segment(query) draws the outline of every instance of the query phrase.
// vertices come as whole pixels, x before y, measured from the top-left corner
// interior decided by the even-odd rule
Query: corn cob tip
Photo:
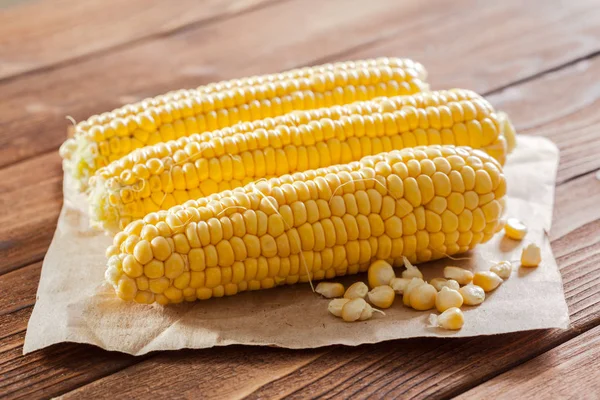
[[[514,127],[510,120],[509,116],[503,111],[498,112],[498,116],[502,125],[504,136],[506,140],[508,153],[512,152],[516,146],[516,132]]]

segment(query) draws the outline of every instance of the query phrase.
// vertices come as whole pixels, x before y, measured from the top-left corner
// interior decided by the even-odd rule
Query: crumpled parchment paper
[[[372,320],[347,324],[327,313],[328,300],[312,293],[307,283],[261,291],[244,293],[231,297],[166,307],[141,305],[123,302],[116,298],[113,289],[104,283],[105,260],[104,253],[112,238],[88,228],[85,200],[66,179],[64,186],[65,199],[53,240],[44,261],[37,296],[37,301],[28,325],[24,348],[24,354],[60,342],[89,343],[105,349],[140,355],[153,351],[187,348],[203,348],[234,344],[278,346],[288,348],[311,348],[335,344],[356,345],[395,339],[427,336],[440,337],[464,337],[548,328],[567,328],[569,320],[560,273],[551,251],[547,234],[551,224],[556,171],[558,162],[558,148],[547,139],[536,137],[519,137],[518,145],[505,166],[508,183],[508,203],[507,216],[519,218],[528,225],[529,231],[523,242],[511,241],[499,233],[488,243],[465,255],[472,259],[462,261],[442,260],[420,266],[427,279],[442,275],[442,268],[447,265],[457,265],[477,270],[488,270],[492,261],[519,260],[522,246],[533,241],[542,247],[543,262],[538,268],[530,269],[514,267],[513,275],[477,307],[464,307],[466,323],[460,331],[445,331],[427,326],[427,317],[432,311],[418,312],[402,306],[398,299],[383,317],[375,313]],[[365,274],[340,279],[344,284],[366,279]]]

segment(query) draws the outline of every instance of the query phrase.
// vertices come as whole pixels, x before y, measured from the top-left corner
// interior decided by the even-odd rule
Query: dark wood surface
[[[254,0],[150,1],[0,0],[0,115],[0,398],[45,398],[62,395],[68,398],[199,398],[283,398],[332,397],[336,398],[435,397],[493,398],[497,397],[600,398],[598,353],[600,333],[600,182],[596,176],[600,161],[600,1],[462,1]],[[83,345],[62,344],[24,356],[22,350],[27,321],[33,308],[42,260],[51,239],[62,202],[62,173],[57,148],[66,136],[68,114],[79,120],[150,95],[218,80],[326,62],[386,55],[411,57],[426,64],[434,88],[467,87],[487,95],[496,107],[509,113],[520,134],[543,135],[553,140],[561,149],[553,227],[549,235],[561,270],[572,323],[569,330],[547,330],[459,340],[424,339],[402,340],[352,348],[334,347],[307,351],[238,347],[156,353],[136,358]]]

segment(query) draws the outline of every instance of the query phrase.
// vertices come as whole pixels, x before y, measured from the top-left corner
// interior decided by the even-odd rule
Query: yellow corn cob
[[[466,251],[490,239],[495,232],[503,209],[499,200],[505,193],[506,183],[500,164],[486,153],[466,147],[429,146],[405,149],[366,157],[360,161],[273,178],[185,203],[167,210],[149,214],[142,220],[134,221],[114,237],[114,243],[107,249],[108,263],[106,279],[114,286],[119,297],[143,303],[173,303],[235,294],[239,292],[327,278],[366,271],[374,260],[385,260],[395,265],[403,264],[403,255],[413,262],[423,262]]]
[[[359,160],[364,156],[418,145],[439,144],[467,145],[484,150],[503,163],[507,150],[504,126],[487,101],[469,90],[452,90],[386,98],[343,106],[293,113],[277,118],[192,136],[138,150],[100,170],[91,180],[90,211],[92,223],[112,232],[120,229],[133,220],[144,217],[147,213],[169,208],[186,201],[244,185],[254,180]]]
[[[421,65],[410,60],[390,58],[331,64],[260,77],[218,83],[194,90],[181,91],[151,99],[88,119],[76,126],[74,137],[66,141],[61,148],[64,167],[85,190],[90,176],[98,169],[138,148],[201,132],[227,127],[239,122],[256,120],[279,115],[298,109],[310,109],[371,99],[380,96],[390,96],[415,93],[426,88],[424,81],[427,73]]]

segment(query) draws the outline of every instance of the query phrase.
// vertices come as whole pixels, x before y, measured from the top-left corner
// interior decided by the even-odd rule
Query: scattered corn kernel
[[[472,283],[477,286],[481,287],[485,292],[489,292],[495,290],[503,281],[503,279],[495,273],[491,271],[477,271],[474,275]]]
[[[384,260],[379,260],[370,265],[368,272],[368,283],[371,288],[375,288],[384,285],[388,285],[391,280],[395,278],[395,274],[393,269],[391,265]]]
[[[317,286],[315,290],[318,294],[320,294],[326,298],[332,298],[343,297],[345,290],[344,286],[340,283],[320,282]]]
[[[512,264],[508,261],[502,261],[497,263],[490,268],[490,271],[493,272],[503,279],[505,280],[509,278],[512,272]]]
[[[425,282],[423,279],[419,278],[412,278],[409,283],[404,290],[403,295],[403,304],[406,306],[410,306],[410,294],[413,289],[419,286],[424,284]]]
[[[462,296],[458,290],[451,289],[445,285],[438,294],[437,292],[435,306],[436,304],[436,308],[439,312],[443,312],[450,308],[455,307],[461,307],[464,301]]]
[[[427,283],[424,283],[411,290],[410,295],[410,306],[416,310],[420,310],[421,311],[430,309],[434,307],[436,302],[437,292],[435,288],[431,285]]]
[[[362,315],[365,310],[371,308],[369,304],[362,298],[356,298],[349,301],[343,305],[341,315],[343,320],[347,322],[352,322],[360,319]],[[366,311],[364,319],[370,318],[369,311]]]
[[[485,291],[479,286],[478,286],[471,283],[459,289],[459,293],[463,296],[463,303],[466,305],[478,305],[482,303],[485,299]]]
[[[455,307],[451,307],[443,312],[438,316],[434,314],[430,314],[429,320],[430,326],[435,327],[451,330],[458,330],[462,328],[464,324],[464,315],[460,308]]]
[[[527,226],[519,220],[515,218],[508,218],[506,221],[504,229],[505,229],[505,233],[508,238],[516,240],[522,240],[527,233]]]
[[[465,285],[471,282],[473,278],[473,273],[470,271],[463,268],[452,266],[448,266],[444,268],[444,277],[448,279],[453,279],[461,285]]]
[[[406,257],[403,257],[404,265],[407,269],[402,272],[402,278],[406,278],[409,279],[414,278],[418,278],[423,279],[423,275],[419,269],[413,265],[412,264]]]
[[[368,294],[368,298],[371,303],[376,306],[384,309],[388,308],[392,305],[395,298],[395,291],[390,286],[384,285],[373,288]]]
[[[348,287],[348,288],[344,294],[344,298],[349,299],[355,299],[359,298],[363,299],[367,296],[368,290],[368,289],[367,285],[363,282],[357,282]]]
[[[393,278],[390,282],[390,287],[398,294],[403,294],[405,290],[409,283],[410,283],[411,279],[405,278]]]
[[[445,287],[447,287],[451,289],[458,290],[460,287],[459,283],[455,280],[451,279],[439,278],[435,278],[429,281],[429,283],[435,287],[438,292],[440,291]]]
[[[342,309],[345,304],[350,301],[350,299],[342,298],[338,299],[334,299],[330,301],[328,307],[328,311],[332,314],[337,317],[341,317],[342,313]]]
[[[375,309],[371,308],[373,307],[367,303],[363,309],[359,318],[360,321],[366,320],[371,318]]]
[[[535,243],[531,243],[524,248],[523,248],[521,256],[521,267],[537,267],[541,262],[541,249]]]

